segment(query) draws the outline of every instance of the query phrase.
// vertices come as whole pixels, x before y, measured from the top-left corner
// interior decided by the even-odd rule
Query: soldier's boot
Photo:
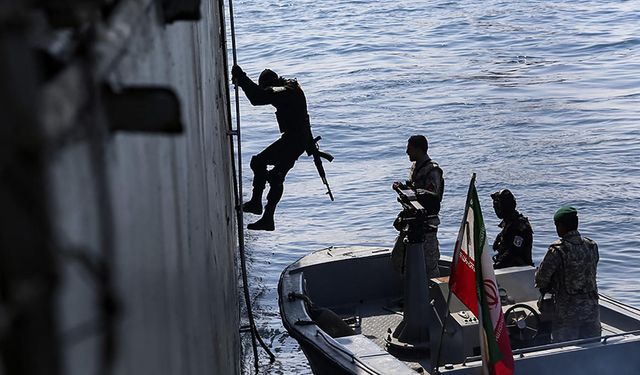
[[[264,214],[259,220],[254,223],[248,224],[247,228],[251,230],[255,230],[274,231],[275,229],[274,216],[275,210],[275,206],[270,204],[272,202],[268,202],[265,208]]]
[[[271,187],[267,196],[267,203],[265,207],[264,213],[261,219],[254,223],[248,225],[247,228],[251,230],[275,231],[274,215],[276,206],[282,196],[283,192],[283,185],[279,184]]]
[[[275,229],[275,225],[274,221],[273,214],[269,215],[268,216],[266,212],[264,216],[254,223],[252,223],[247,225],[247,229],[252,230],[274,231]]]
[[[262,201],[262,189],[254,188],[251,199],[243,204],[242,208],[243,212],[252,213],[258,215],[262,214],[263,210]]]

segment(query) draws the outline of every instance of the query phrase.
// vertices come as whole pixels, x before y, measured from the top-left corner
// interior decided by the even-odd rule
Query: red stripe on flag
[[[462,303],[470,309],[475,316],[478,316],[478,308],[477,295],[475,285],[475,271],[474,262],[465,251],[460,251],[459,254],[458,261],[452,265],[452,276],[449,280],[452,291]]]

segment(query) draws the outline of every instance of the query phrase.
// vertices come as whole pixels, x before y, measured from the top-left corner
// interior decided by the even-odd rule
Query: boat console
[[[541,313],[537,305],[540,294],[533,284],[535,268],[526,266],[496,270],[496,277],[500,294],[501,303],[513,349],[546,344],[550,343],[550,333],[551,315],[547,312]],[[438,346],[440,335],[433,332],[441,333],[443,322],[446,326],[443,337],[442,363],[462,363],[467,358],[480,355],[479,332],[478,319],[460,301],[456,296],[452,293],[448,314],[446,313],[447,299],[449,292],[448,277],[441,277],[430,280],[430,295],[434,302],[434,307],[436,318],[432,324],[432,340],[437,340],[431,344]]]

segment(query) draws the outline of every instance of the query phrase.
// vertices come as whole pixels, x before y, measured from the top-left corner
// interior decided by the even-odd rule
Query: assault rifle
[[[308,156],[313,156],[314,162],[319,175],[322,180],[323,184],[327,186],[327,193],[332,201],[334,201],[334,198],[327,180],[324,168],[322,162],[322,157],[330,162],[335,158],[328,153],[324,152],[319,149],[318,141],[321,140],[321,136],[318,136],[310,139],[310,143],[306,151]]]

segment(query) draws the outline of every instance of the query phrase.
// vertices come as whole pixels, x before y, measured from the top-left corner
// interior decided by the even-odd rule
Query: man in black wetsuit
[[[278,76],[274,71],[266,69],[261,73],[257,84],[251,80],[239,66],[233,66],[232,71],[232,80],[242,88],[252,105],[273,105],[276,109],[276,116],[280,131],[281,137],[251,159],[250,166],[254,173],[252,198],[243,205],[243,211],[259,215],[263,213],[262,197],[267,181],[270,186],[262,218],[256,222],[248,225],[247,229],[272,231],[275,229],[274,214],[276,206],[283,194],[283,184],[287,174],[301,154],[309,147],[312,140],[310,125],[305,95],[298,82],[294,79],[286,79]],[[267,165],[272,165],[273,169],[267,170]]]
[[[491,194],[493,205],[496,216],[502,220],[499,225],[502,229],[494,241],[493,248],[497,253],[493,258],[494,262],[494,268],[499,269],[514,266],[533,266],[532,253],[533,231],[528,219],[516,210],[516,200],[512,193],[507,188]]]

